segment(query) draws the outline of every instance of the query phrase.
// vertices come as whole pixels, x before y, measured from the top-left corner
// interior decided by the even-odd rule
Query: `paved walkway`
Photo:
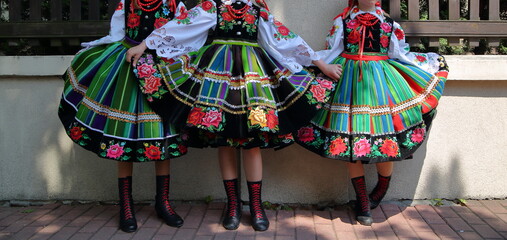
[[[247,219],[249,215],[248,210],[244,211],[243,221],[238,230],[232,231],[225,230],[219,225],[224,203],[198,204],[179,204],[176,208],[178,212],[185,220],[184,226],[178,229],[166,226],[157,218],[151,206],[137,206],[137,219],[140,227],[137,232],[129,234],[119,231],[117,227],[118,223],[117,206],[88,204],[75,205],[52,204],[41,206],[17,207],[0,207],[0,240],[7,239],[139,239],[207,240],[230,239],[269,239],[284,240],[299,239],[303,240],[318,239],[457,239],[507,239],[507,200],[489,200],[485,201],[468,201],[466,206],[449,206],[437,207],[426,205],[418,205],[414,207],[402,207],[392,204],[385,204],[374,210],[374,224],[370,227],[358,225],[353,219],[351,211],[345,207],[331,211],[310,211],[306,210],[284,211],[267,211],[272,224],[267,232],[254,232]]]

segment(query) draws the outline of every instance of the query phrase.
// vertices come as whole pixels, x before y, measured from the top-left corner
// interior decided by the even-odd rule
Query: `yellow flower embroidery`
[[[248,118],[251,122],[251,125],[255,125],[257,124],[261,126],[262,127],[266,127],[267,125],[267,121],[266,116],[263,110],[259,107],[255,108],[256,109],[251,110]]]
[[[106,144],[102,143],[101,142],[101,146],[100,144],[102,150],[106,149]]]

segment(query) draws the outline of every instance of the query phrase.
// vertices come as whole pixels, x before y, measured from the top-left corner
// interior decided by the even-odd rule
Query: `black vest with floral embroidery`
[[[372,52],[387,53],[389,48],[390,38],[392,34],[393,28],[393,21],[390,17],[385,17],[384,22],[379,21],[374,25],[370,27],[365,28],[366,32],[363,52]],[[343,20],[344,34],[344,43],[346,52],[355,53],[359,53],[360,44],[363,34],[364,33],[360,32],[361,26],[357,19],[351,19],[348,17]]]
[[[256,42],[257,40],[258,23],[260,14],[260,8],[253,4],[250,8],[242,18],[235,18],[236,14],[228,12],[227,5],[220,0],[214,0],[216,3],[218,9],[217,14],[217,25],[213,34],[213,39],[238,40],[252,42]],[[241,1],[237,1],[230,6],[236,10],[242,9],[246,4]]]
[[[170,11],[170,9],[167,4],[163,4],[159,7],[153,11],[144,11],[140,9],[133,9],[132,2],[133,0],[125,0],[125,6],[126,36],[133,40],[140,42],[150,35],[153,30],[162,26],[169,21],[174,18],[174,13]],[[155,4],[144,7],[150,9],[156,6],[158,4]],[[180,0],[176,0],[176,4],[179,4]]]

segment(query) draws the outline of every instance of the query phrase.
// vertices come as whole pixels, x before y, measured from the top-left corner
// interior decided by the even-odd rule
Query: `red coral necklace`
[[[239,9],[235,9],[230,5],[226,5],[227,10],[231,13],[230,15],[235,19],[239,19],[244,18],[250,9],[251,8],[250,5],[246,4],[245,5],[245,6]]]
[[[146,12],[150,12],[154,11],[160,7],[163,1],[161,0],[136,0],[138,5],[140,9]],[[151,8],[144,8],[151,5],[155,4],[156,4],[156,6]]]

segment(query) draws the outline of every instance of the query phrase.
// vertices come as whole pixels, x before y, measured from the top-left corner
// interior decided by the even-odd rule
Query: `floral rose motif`
[[[347,27],[347,28],[352,29],[356,29],[358,27],[359,23],[356,19],[354,19],[346,23]]]
[[[283,139],[288,140],[294,140],[294,137],[292,133],[288,133],[290,134],[280,135],[277,137]]]
[[[177,19],[182,20],[186,19],[188,16],[188,12],[185,7],[182,6],[179,11],[180,11],[180,15],[176,17]]]
[[[268,20],[268,13],[266,11],[262,11],[261,10],[260,15],[263,19]]]
[[[246,22],[249,24],[254,24],[256,19],[254,15],[249,14],[247,15],[246,15],[244,19],[245,19],[245,23]]]
[[[144,153],[145,155],[148,159],[153,160],[161,159],[161,152],[159,148],[153,145],[148,146],[150,147],[145,147],[145,151]]]
[[[203,119],[201,124],[206,127],[214,126],[217,128],[222,120],[222,113],[216,110],[212,110],[208,112],[207,111]]]
[[[233,18],[229,12],[223,12],[222,15],[223,20],[228,22],[233,20]]]
[[[329,34],[329,36],[333,36],[334,35],[336,31],[336,27],[334,26],[330,29]],[[327,45],[327,42],[326,43]]]
[[[261,127],[265,127],[267,126],[267,122],[266,115],[263,110],[259,107],[254,108],[256,109],[251,110],[248,118],[250,121],[251,125],[260,125]]]
[[[298,130],[298,137],[301,142],[305,142],[304,143],[313,141],[315,139],[314,134],[313,128],[307,127],[303,127]]]
[[[324,102],[326,97],[326,90],[320,85],[312,85],[310,89],[310,91],[313,95],[314,98],[319,102]]]
[[[275,22],[273,22],[275,26],[280,27],[284,25],[280,22],[281,21],[276,20],[273,21]]]
[[[347,149],[347,147],[344,141],[341,137],[338,137],[338,138],[332,141],[331,142],[329,150],[332,155],[338,155],[346,151]]]
[[[144,90],[145,93],[152,94],[157,91],[161,85],[161,81],[160,83],[161,78],[156,77],[152,75],[150,77],[145,79],[145,85],[143,86]]]
[[[183,145],[178,145],[178,151],[181,153],[186,153],[188,150],[187,146]]]
[[[189,114],[189,116],[186,123],[196,126],[200,124],[201,124],[202,120],[206,114],[202,110],[202,108],[195,107],[197,108],[193,108]],[[186,135],[187,137],[189,136],[187,135]]]
[[[349,35],[347,41],[352,44],[358,43],[360,39],[360,37],[361,37],[359,32],[355,30],[353,30]]]
[[[327,80],[323,79],[317,79],[318,83],[319,81],[320,86],[321,86],[326,89],[333,89],[333,85],[332,81]]]
[[[378,15],[382,15],[382,11],[377,9],[376,12]],[[378,3],[378,2],[377,1],[377,3]]]
[[[83,131],[82,131],[80,127],[74,127],[70,129],[70,136],[72,140],[79,140],[82,136]]]
[[[152,67],[154,66],[144,63],[138,66],[137,65],[137,70],[138,78],[145,78],[150,76],[157,71]]]
[[[111,145],[106,151],[107,152],[106,156],[110,158],[116,159],[120,157],[124,152],[123,147],[118,144],[113,144],[115,145]]]
[[[386,139],[383,143],[384,144],[380,147],[380,151],[384,154],[391,157],[396,157],[398,154],[399,147],[398,147],[397,143],[390,139]]]
[[[364,138],[354,143],[354,147],[353,150],[356,156],[359,157],[365,156],[371,152],[371,145],[367,139],[365,138]]]
[[[278,126],[279,122],[278,118],[275,113],[275,110],[269,110],[266,116],[267,120],[267,127],[270,129],[274,129]]]
[[[204,1],[206,2],[202,2],[201,6],[204,11],[208,11],[212,9],[213,7],[213,3],[210,2],[212,1]]]
[[[414,130],[411,136],[411,139],[413,142],[420,143],[424,140],[425,135],[426,131],[424,128],[418,128]]]
[[[155,20],[154,27],[157,29],[165,25],[169,20],[165,18],[158,18]]]
[[[390,33],[392,30],[392,28],[390,24],[386,22],[385,22],[380,25],[380,26],[383,31],[387,33]]]
[[[290,34],[290,30],[286,27],[284,26],[280,26],[278,29],[278,31],[281,35],[286,36],[288,36]]]
[[[385,35],[382,35],[380,39],[380,44],[381,42],[382,47],[386,48],[389,44],[389,37]]]
[[[428,59],[427,58],[421,55],[416,55],[416,59],[420,62],[424,62]]]
[[[129,14],[127,22],[127,26],[130,28],[134,28],[140,25],[140,16],[135,13],[130,13],[132,14]]]
[[[124,6],[122,2],[120,2],[117,6],[116,10],[118,11],[119,10],[123,10],[123,6]]]
[[[396,28],[398,29],[395,29],[394,33],[398,40],[400,40],[404,39],[405,35],[403,31],[404,30],[399,29],[401,28]]]

